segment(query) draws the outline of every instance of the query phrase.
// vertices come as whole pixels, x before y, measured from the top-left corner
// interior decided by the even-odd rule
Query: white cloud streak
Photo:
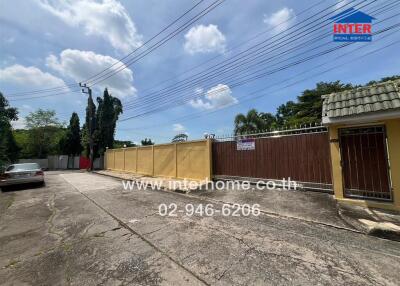
[[[118,61],[117,59],[107,56],[95,53],[91,51],[85,51],[66,49],[59,56],[51,55],[47,57],[46,62],[47,66],[58,72],[64,76],[70,77],[76,81],[82,81],[107,68]],[[132,83],[133,81],[133,72],[128,67],[113,76],[95,85],[101,92],[106,86],[113,95],[121,98],[134,95],[136,94],[136,90]],[[121,65],[116,65],[110,70],[114,70]]]
[[[272,27],[276,27],[273,31],[280,32],[281,32],[285,30],[290,27],[290,26],[295,20],[295,14],[294,10],[286,7],[285,7],[280,10],[276,12],[269,15],[264,15],[264,17],[263,22],[272,28]]]
[[[204,94],[204,99],[200,98],[190,101],[190,105],[197,109],[204,110],[208,110],[221,108],[230,105],[235,104],[239,101],[234,97],[232,96],[232,92],[229,86],[223,84],[219,84],[211,88]]]
[[[38,68],[32,66],[26,67],[22,65],[16,64],[0,70],[0,82],[5,83],[17,85],[25,87],[44,87],[42,86],[51,87],[56,87],[65,85],[63,80],[47,72],[44,72]]]
[[[142,44],[142,35],[139,34],[135,25],[124,6],[119,2],[115,0],[104,0],[100,1],[88,0],[48,1],[50,0],[36,0],[40,6],[72,27],[82,27],[87,35],[91,35],[100,36],[105,39],[117,50],[127,53],[138,47]]]
[[[186,129],[185,128],[182,124],[178,123],[174,124],[173,125],[173,131],[177,133],[184,133]]]

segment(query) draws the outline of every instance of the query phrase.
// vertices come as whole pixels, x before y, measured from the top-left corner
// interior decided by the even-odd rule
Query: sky
[[[345,83],[362,84],[388,76],[400,74],[400,59],[398,55],[400,35],[399,28],[374,36],[371,43],[355,43],[310,59],[295,65],[290,65],[298,60],[343,45],[332,41],[332,23],[328,20],[318,25],[317,18],[325,16],[320,22],[352,6],[375,17],[373,32],[398,23],[400,8],[393,0],[362,1],[340,0],[282,0],[276,1],[254,0],[249,1],[226,0],[203,17],[183,28],[184,23],[215,1],[204,0],[182,19],[144,46],[147,41],[200,1],[178,0],[81,0],[58,1],[52,0],[0,0],[0,90],[20,112],[20,120],[13,124],[14,128],[24,128],[24,116],[40,108],[55,110],[59,119],[67,124],[72,112],[77,112],[83,122],[88,95],[79,92],[78,82],[84,81],[111,66],[112,76],[100,82],[94,81],[93,97],[101,96],[105,87],[123,102],[124,110],[117,125],[116,139],[137,142],[149,137],[157,143],[169,142],[177,133],[187,133],[190,140],[200,139],[207,133],[219,136],[232,133],[235,115],[255,108],[261,112],[275,112],[278,106],[299,96],[303,90],[314,88],[317,82],[339,80]],[[264,41],[264,52],[251,62],[249,56],[226,72],[223,67],[252,47]],[[179,27],[183,27],[174,37],[153,50],[151,46]],[[253,71],[265,74],[255,80],[244,82],[240,79],[251,77]],[[136,57],[130,64],[118,60],[133,52],[126,60]],[[190,82],[182,81],[189,78],[195,79]],[[174,84],[177,89],[168,91]],[[56,87],[61,89],[44,91]]]

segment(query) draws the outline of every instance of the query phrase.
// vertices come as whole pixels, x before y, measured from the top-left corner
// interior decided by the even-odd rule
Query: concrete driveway
[[[4,192],[0,193],[0,285],[311,285],[337,284],[342,285],[397,285],[400,280],[400,243],[364,235],[338,228],[277,215],[261,214],[257,216],[224,216],[220,213],[211,216],[199,215],[190,216],[176,211],[177,216],[159,216],[159,204],[176,204],[178,210],[184,210],[186,205],[213,204],[213,208],[220,210],[223,205],[206,197],[198,197],[163,191],[124,191],[119,180],[98,175],[78,172],[46,173],[47,187]]]

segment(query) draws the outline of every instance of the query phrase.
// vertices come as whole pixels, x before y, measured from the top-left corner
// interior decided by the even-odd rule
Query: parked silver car
[[[20,164],[13,164],[7,167],[4,173],[0,175],[0,187],[23,184],[28,183],[33,183],[44,184],[44,172],[37,163],[24,163]]]

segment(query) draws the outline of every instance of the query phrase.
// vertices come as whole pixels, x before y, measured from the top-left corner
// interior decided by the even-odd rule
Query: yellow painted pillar
[[[333,187],[335,198],[340,199],[344,198],[343,183],[342,171],[341,164],[341,155],[340,153],[338,127],[330,126],[329,129],[330,151],[331,155],[332,175],[332,179]]]
[[[126,154],[125,151],[127,150],[123,149],[123,170],[125,171],[126,170],[125,166],[125,162],[126,158],[125,159]]]
[[[174,150],[175,154],[174,152],[175,158],[175,178],[179,177],[178,176],[178,154],[177,143],[174,143],[174,148],[175,152]]]
[[[393,203],[396,209],[400,211],[400,119],[394,119],[386,121],[386,128],[388,148],[388,153],[390,168],[390,174],[392,182]]]
[[[152,176],[154,176],[154,170],[155,162],[154,149],[154,145],[152,145]]]
[[[212,178],[212,141],[211,139],[207,139],[206,144],[206,158],[205,163],[206,161],[206,178],[209,180],[213,179]]]
[[[117,152],[113,151],[113,168],[115,171],[115,153]]]
[[[136,156],[135,169],[135,173],[139,172],[138,171],[138,149],[140,148],[136,147]]]

